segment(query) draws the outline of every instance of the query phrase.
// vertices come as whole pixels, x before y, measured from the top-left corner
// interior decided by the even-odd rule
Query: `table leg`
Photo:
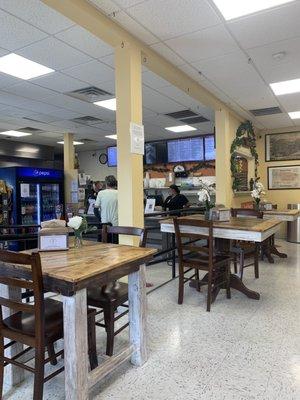
[[[147,305],[146,290],[145,265],[141,265],[138,271],[129,274],[128,281],[129,309],[129,319],[130,341],[131,345],[133,345],[135,350],[131,358],[131,363],[137,366],[143,365],[147,360],[147,350],[146,313]]]
[[[249,289],[245,286],[241,279],[237,275],[231,274],[230,277],[230,287],[235,289],[246,295],[248,297],[252,299],[258,300],[260,299],[260,295],[259,293]]]
[[[24,380],[24,373],[25,373],[24,369],[19,368],[11,364],[10,364],[5,367],[4,372],[5,370],[5,376],[4,381],[11,387],[20,383]],[[0,296],[14,300],[21,301],[22,294],[21,292],[21,288],[14,287],[10,287],[6,285],[0,284]],[[11,358],[23,350],[23,344],[17,342],[5,350],[5,353],[8,358]],[[7,318],[11,314],[15,312],[7,308],[3,306],[3,318]],[[5,342],[10,342],[10,340],[6,340]]]
[[[176,250],[174,250],[172,252],[172,278],[174,279],[176,276]],[[176,242],[175,238],[175,234],[171,234],[172,239],[172,243],[171,245],[173,249],[175,248]]]
[[[64,359],[65,363],[65,396],[66,400],[88,400],[88,364],[87,360],[88,354],[87,325],[87,304],[86,289],[82,289],[70,297],[63,296],[64,326],[64,343],[65,355]]]

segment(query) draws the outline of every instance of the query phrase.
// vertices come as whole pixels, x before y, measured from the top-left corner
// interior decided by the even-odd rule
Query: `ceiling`
[[[300,5],[298,1],[226,23],[211,0],[88,0],[94,5],[207,88],[236,111],[252,120],[258,128],[292,127],[296,124],[288,117],[287,111],[300,110],[300,95],[274,96],[268,84],[275,81],[298,78],[300,63],[300,27],[299,23]],[[113,49],[97,38],[45,5],[39,0],[0,0],[0,56],[13,52],[54,69],[55,73],[26,81],[0,73],[0,131],[21,129],[27,127],[41,130],[30,136],[16,140],[40,144],[55,145],[65,132],[74,132],[76,140],[86,140],[86,144],[77,149],[86,150],[113,144],[105,135],[115,134],[115,113],[69,96],[64,93],[92,86],[114,93],[114,66]],[[163,114],[190,109],[210,120],[197,124],[195,134],[213,133],[214,117],[213,111],[188,96],[161,78],[143,68],[143,111],[146,140],[153,140],[177,136],[166,131],[164,127],[178,124],[175,120]],[[253,118],[248,109],[279,106],[284,113]],[[100,119],[91,123],[78,123],[73,119],[88,116]],[[271,55],[283,51],[287,54],[284,58],[276,61]]]
[[[300,12],[300,1],[296,0],[287,4],[229,21],[224,19],[212,0],[87,0],[106,14],[196,80],[236,111],[253,121],[257,127],[270,129],[296,126],[296,122],[290,119],[286,112],[300,110],[300,95],[275,96],[269,86],[272,82],[300,78],[300,26],[299,22]],[[283,113],[254,118],[248,110],[280,106]],[[283,59],[274,59],[272,55],[281,52],[285,52]]]

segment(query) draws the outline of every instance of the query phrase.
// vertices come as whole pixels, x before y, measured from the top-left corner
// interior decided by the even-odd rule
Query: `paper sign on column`
[[[85,189],[83,188],[78,188],[78,199],[79,201],[83,201],[85,198]]]
[[[29,197],[30,195],[30,185],[26,183],[21,183],[20,185],[21,197]]]
[[[130,125],[131,146],[131,153],[136,154],[144,155],[144,127],[143,125],[139,125],[135,123],[131,122]]]
[[[154,212],[155,207],[156,199],[147,199],[145,209],[145,214]]]
[[[78,188],[78,183],[77,179],[73,179],[71,182],[71,192],[77,192]]]

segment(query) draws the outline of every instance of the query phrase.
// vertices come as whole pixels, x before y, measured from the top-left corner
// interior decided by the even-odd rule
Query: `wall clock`
[[[99,156],[99,161],[101,165],[107,164],[108,158],[106,153],[101,153]]]

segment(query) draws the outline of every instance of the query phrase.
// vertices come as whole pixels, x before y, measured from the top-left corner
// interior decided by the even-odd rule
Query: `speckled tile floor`
[[[149,360],[142,368],[132,367],[129,363],[125,364],[95,387],[89,397],[94,400],[271,400],[300,400],[300,245],[278,241],[282,250],[290,254],[288,259],[276,259],[274,265],[260,262],[260,280],[254,280],[252,269],[246,270],[245,279],[247,286],[261,293],[260,301],[251,300],[232,289],[232,300],[226,299],[224,293],[220,294],[212,308],[211,314],[205,311],[205,296],[187,287],[183,305],[177,305],[177,279],[148,295]],[[44,399],[64,400],[63,373],[49,382],[45,384]],[[24,383],[12,391],[7,391],[4,400],[28,400],[32,398],[32,378],[28,376]],[[163,277],[169,279],[170,268],[165,265],[159,265],[148,270],[148,280],[158,285]],[[121,347],[127,340],[127,332],[117,337],[116,347]],[[104,345],[103,333],[99,332],[98,344],[101,351]]]

